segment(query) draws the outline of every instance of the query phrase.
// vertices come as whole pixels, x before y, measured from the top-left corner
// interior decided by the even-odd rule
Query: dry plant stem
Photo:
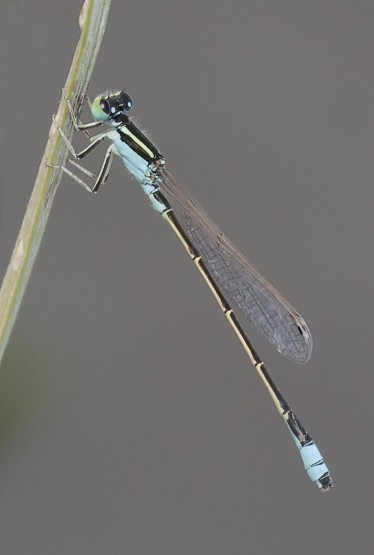
[[[49,167],[64,165],[68,154],[67,148],[53,124],[50,129],[48,141],[41,161],[38,173],[22,224],[0,292],[0,362],[2,357],[20,306],[21,301],[40,245],[52,204],[53,199],[62,175],[62,171]],[[80,103],[87,88],[103,37],[110,7],[111,0],[85,0],[79,19],[81,34],[64,88],[67,96],[72,99],[72,104],[76,105]],[[56,120],[68,138],[72,138],[73,128],[64,96],[62,96],[56,116]]]

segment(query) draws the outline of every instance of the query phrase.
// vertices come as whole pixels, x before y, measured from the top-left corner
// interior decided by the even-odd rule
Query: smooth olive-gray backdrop
[[[191,189],[222,228],[305,317],[314,335],[314,354],[308,366],[298,367],[284,359],[248,325],[248,330],[273,375],[322,450],[335,480],[335,489],[323,496],[308,479],[287,431],[211,295],[175,237],[150,206],[117,159],[109,183],[99,196],[91,196],[65,177],[57,194],[43,242],[2,366],[0,386],[0,538],[2,555],[47,554],[221,555],[250,553],[325,554],[370,554],[373,546],[374,460],[373,434],[374,260],[374,5],[372,1],[229,1],[113,0],[107,31],[90,88],[91,96],[110,88],[127,87],[134,100],[133,113],[164,154],[174,175]],[[0,10],[1,139],[0,262],[3,275],[12,251],[78,37],[79,1],[2,0]],[[96,172],[105,150],[103,146],[86,162]]]

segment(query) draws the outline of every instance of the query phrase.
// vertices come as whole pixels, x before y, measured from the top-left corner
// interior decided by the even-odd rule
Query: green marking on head
[[[98,95],[94,100],[91,107],[91,113],[95,120],[100,121],[104,121],[108,118],[110,114],[109,113],[105,111],[108,107],[108,103],[104,99],[102,95]]]

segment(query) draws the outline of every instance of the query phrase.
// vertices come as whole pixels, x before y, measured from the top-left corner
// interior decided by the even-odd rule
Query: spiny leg
[[[60,165],[53,165],[47,164],[47,166],[53,168],[61,170],[72,179],[78,183],[81,186],[88,192],[93,193],[93,188],[91,188],[80,178],[64,166]]]
[[[87,191],[93,193],[97,193],[101,185],[107,181],[112,165],[115,148],[113,144],[107,149],[100,171],[97,176],[82,166],[71,160],[68,161],[95,181],[92,187],[88,185],[79,177],[70,170],[64,166],[52,166],[63,170],[69,177],[73,179]],[[91,143],[84,149],[80,152],[76,152],[70,140],[69,140],[60,126],[57,122],[55,116],[52,116],[53,122],[57,129],[62,139],[75,159],[79,160],[87,155],[106,138],[106,133],[102,133],[94,137],[90,137]],[[70,102],[67,98],[70,113],[74,126],[80,130]]]
[[[104,159],[99,172],[97,176],[82,166],[77,163],[73,160],[69,160],[74,166],[87,175],[91,178],[95,180],[93,186],[91,187],[88,185],[79,177],[70,170],[64,166],[50,166],[59,169],[60,169],[79,184],[87,191],[91,193],[97,193],[101,185],[103,185],[107,180],[112,166],[115,149],[114,145],[110,145],[106,152]]]
[[[100,127],[104,123],[100,121],[95,121],[87,123],[81,123],[78,118],[76,112],[73,107],[70,99],[67,95],[65,90],[63,87],[62,92],[65,100],[67,104],[68,108],[74,128],[78,131],[84,131],[95,128]],[[90,108],[92,104],[87,94],[84,94],[85,98]],[[89,135],[88,130],[85,134],[89,140],[91,140],[90,133]]]
[[[64,132],[56,120],[55,116],[53,114],[52,118],[53,122],[57,129],[61,137],[65,143],[72,155],[78,160],[84,157],[88,154],[99,144],[105,139],[107,133],[103,133],[93,137],[90,137],[90,144],[84,149],[80,152],[76,152],[72,144],[65,134]]]
[[[92,191],[93,193],[97,193],[101,185],[105,184],[109,176],[112,167],[115,151],[116,153],[115,147],[112,143],[107,150],[101,167],[96,180],[93,186]]]

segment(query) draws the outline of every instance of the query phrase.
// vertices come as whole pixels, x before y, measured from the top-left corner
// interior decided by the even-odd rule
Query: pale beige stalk
[[[47,164],[60,166],[66,163],[68,151],[53,123],[50,129],[48,141],[40,164],[38,173],[22,224],[0,292],[0,362],[2,357],[20,306],[21,301],[43,236],[55,193],[61,178],[62,171],[51,168]],[[85,0],[79,19],[81,34],[64,88],[67,96],[72,99],[74,105],[82,95],[86,91],[102,41],[110,8],[111,0]],[[62,97],[56,115],[56,119],[68,138],[71,138],[73,131],[65,98]],[[51,117],[46,113],[45,118]]]

